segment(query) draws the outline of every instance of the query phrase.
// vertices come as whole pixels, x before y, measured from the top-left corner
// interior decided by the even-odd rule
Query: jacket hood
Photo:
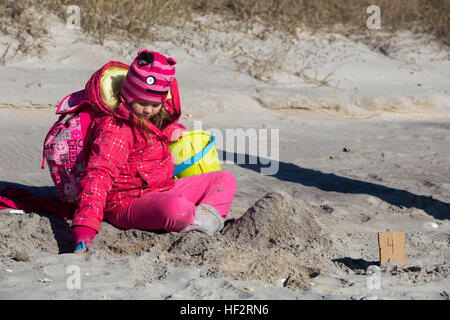
[[[97,112],[110,115],[114,115],[117,117],[128,120],[138,119],[130,108],[120,96],[120,91],[129,69],[129,65],[123,63],[118,61],[110,61],[92,75],[85,87],[85,94],[93,109]],[[166,100],[163,105],[169,112],[172,116],[172,122],[177,122],[181,115],[181,109],[177,82],[174,77],[170,86],[170,90]],[[154,125],[149,122],[147,124],[152,131],[159,131]]]

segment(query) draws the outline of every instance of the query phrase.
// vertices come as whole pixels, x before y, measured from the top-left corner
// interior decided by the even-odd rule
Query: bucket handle
[[[215,141],[215,137],[216,136],[212,135],[211,139],[207,146],[204,148],[199,152],[190,158],[179,164],[175,166],[173,176],[177,175],[199,161],[213,148]]]

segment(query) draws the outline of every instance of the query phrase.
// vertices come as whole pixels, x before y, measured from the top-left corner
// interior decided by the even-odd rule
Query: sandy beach
[[[428,39],[405,31],[394,35],[386,50],[378,50],[337,34],[301,31],[283,56],[283,66],[265,79],[258,79],[242,69],[227,46],[230,36],[219,32],[210,34],[207,51],[200,40],[184,47],[167,42],[137,44],[106,40],[103,46],[88,41],[79,30],[68,30],[63,24],[54,22],[45,44],[46,52],[41,56],[10,56],[0,70],[0,190],[11,184],[39,195],[57,197],[48,169],[41,170],[43,140],[49,128],[58,119],[55,113],[58,102],[69,93],[82,89],[92,73],[111,60],[130,63],[140,47],[167,53],[176,58],[183,116],[180,121],[189,129],[199,128],[216,132],[219,137],[216,147],[223,162],[222,169],[233,173],[237,181],[237,192],[223,231],[212,238],[197,232],[167,234],[133,230],[121,230],[106,222],[92,244],[92,249],[84,255],[72,253],[70,221],[44,212],[10,213],[8,209],[0,210],[0,299],[315,299],[433,299],[450,299],[450,51]],[[379,265],[378,232],[405,231],[406,265]],[[262,40],[236,31],[233,40],[254,53],[281,47],[276,33]],[[380,289],[369,288],[367,269],[373,265],[380,268]],[[1,35],[0,52],[16,40],[6,35]],[[81,275],[78,289],[70,286],[73,269]]]

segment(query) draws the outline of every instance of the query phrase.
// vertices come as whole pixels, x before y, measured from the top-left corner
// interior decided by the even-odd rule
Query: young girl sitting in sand
[[[89,247],[100,227],[103,219],[122,229],[161,230],[168,232],[183,232],[195,230],[211,235],[222,229],[236,190],[236,181],[231,173],[224,171],[210,172],[174,180],[173,173],[175,164],[168,148],[170,142],[178,141],[185,127],[177,123],[181,113],[178,97],[178,86],[174,77],[176,61],[159,53],[146,50],[139,50],[138,55],[130,66],[114,61],[108,63],[94,74],[86,85],[85,91],[91,106],[99,112],[94,121],[89,160],[83,173],[81,183],[81,191],[77,200],[77,207],[72,220],[73,239],[76,246],[75,251]],[[112,82],[123,81],[119,91],[108,96],[101,84],[107,79]],[[112,75],[126,71],[126,77],[122,74],[122,80]]]

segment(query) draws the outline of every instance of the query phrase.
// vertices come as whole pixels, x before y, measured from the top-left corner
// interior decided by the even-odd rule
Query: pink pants
[[[191,224],[195,217],[196,206],[203,203],[213,206],[221,215],[225,219],[228,213],[236,191],[236,181],[234,176],[230,172],[224,171],[216,171],[193,176],[182,178],[175,180],[175,185],[172,189],[161,192],[147,192],[135,200],[122,212],[113,217],[109,217],[108,221],[117,227],[125,229],[155,230],[164,230],[169,232],[182,230]]]

